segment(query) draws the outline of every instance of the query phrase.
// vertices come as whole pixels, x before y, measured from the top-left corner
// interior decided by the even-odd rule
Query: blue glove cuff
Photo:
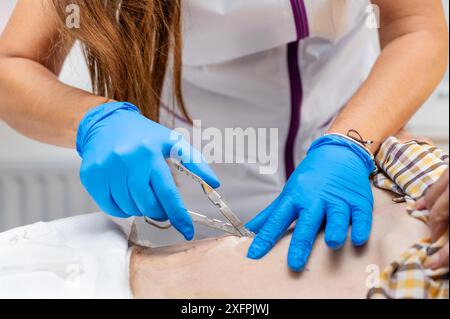
[[[130,103],[126,102],[110,102],[108,103],[102,104],[88,111],[80,122],[77,133],[76,143],[76,147],[78,154],[82,157],[83,152],[86,139],[91,128],[97,123],[110,115],[116,111],[120,109],[127,110],[135,112],[140,113],[140,111],[137,107]]]
[[[308,153],[322,146],[329,145],[340,146],[345,147],[351,151],[361,159],[366,167],[368,171],[369,177],[376,169],[374,161],[371,155],[358,144],[338,135],[329,134],[321,137],[314,141],[309,148]]]

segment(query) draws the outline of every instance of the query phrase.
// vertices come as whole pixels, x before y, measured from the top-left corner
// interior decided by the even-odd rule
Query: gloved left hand
[[[316,140],[311,146],[306,157],[295,170],[282,191],[275,201],[248,223],[247,227],[257,234],[248,252],[248,258],[259,259],[268,253],[293,222],[297,220],[292,236],[288,256],[288,266],[295,271],[300,271],[304,269],[309,256],[318,231],[324,219],[326,218],[325,241],[329,247],[336,250],[343,246],[347,236],[350,223],[352,223],[351,238],[354,245],[361,246],[368,240],[371,228],[372,219],[373,199],[369,177],[375,168],[373,160],[369,153],[356,143],[338,135],[326,135]]]

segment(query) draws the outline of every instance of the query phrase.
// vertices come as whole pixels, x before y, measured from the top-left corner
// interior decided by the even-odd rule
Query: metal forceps
[[[210,228],[217,229],[239,237],[253,237],[256,235],[246,228],[241,220],[238,218],[224,201],[219,193],[206,183],[202,178],[188,170],[185,166],[175,159],[169,159],[175,166],[178,171],[187,175],[200,184],[207,198],[216,206],[217,206],[222,215],[226,218],[228,222],[226,222],[216,219],[212,219],[204,215],[195,212],[189,211],[188,212],[193,222],[206,226]],[[145,221],[149,224],[160,229],[167,229],[171,227],[170,221],[164,222],[157,222],[145,216]]]

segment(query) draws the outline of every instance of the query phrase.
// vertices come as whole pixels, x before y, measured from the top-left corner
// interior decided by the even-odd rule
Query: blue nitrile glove
[[[329,247],[336,250],[343,246],[347,236],[350,223],[352,223],[351,238],[354,245],[361,246],[368,240],[371,228],[372,219],[373,199],[369,177],[375,168],[371,156],[358,144],[338,135],[327,135],[316,140],[311,146],[305,159],[300,163],[275,201],[248,223],[247,227],[257,234],[248,252],[248,258],[259,259],[266,255],[294,221],[298,220],[292,235],[288,256],[288,266],[295,271],[303,270],[309,257],[314,241],[323,221],[326,216],[325,241]]]
[[[171,224],[188,239],[192,239],[194,232],[193,224],[183,203],[166,160],[169,157],[175,157],[194,173],[201,177],[213,187],[217,188],[220,184],[216,176],[200,154],[177,133],[144,117],[133,104],[118,102],[113,102],[98,106],[87,113],[79,125],[77,137],[77,149],[83,160],[80,172],[80,177],[83,185],[102,210],[115,217],[146,216],[159,221],[170,220]]]

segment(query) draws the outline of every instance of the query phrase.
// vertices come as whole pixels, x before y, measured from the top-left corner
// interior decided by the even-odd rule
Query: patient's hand
[[[443,176],[428,190],[423,198],[417,202],[416,208],[420,210],[426,209],[430,210],[430,224],[432,239],[433,242],[437,241],[448,230],[449,224],[449,170],[447,169]],[[445,246],[426,260],[425,267],[435,269],[449,266],[449,249],[448,236],[447,238],[447,242]]]

